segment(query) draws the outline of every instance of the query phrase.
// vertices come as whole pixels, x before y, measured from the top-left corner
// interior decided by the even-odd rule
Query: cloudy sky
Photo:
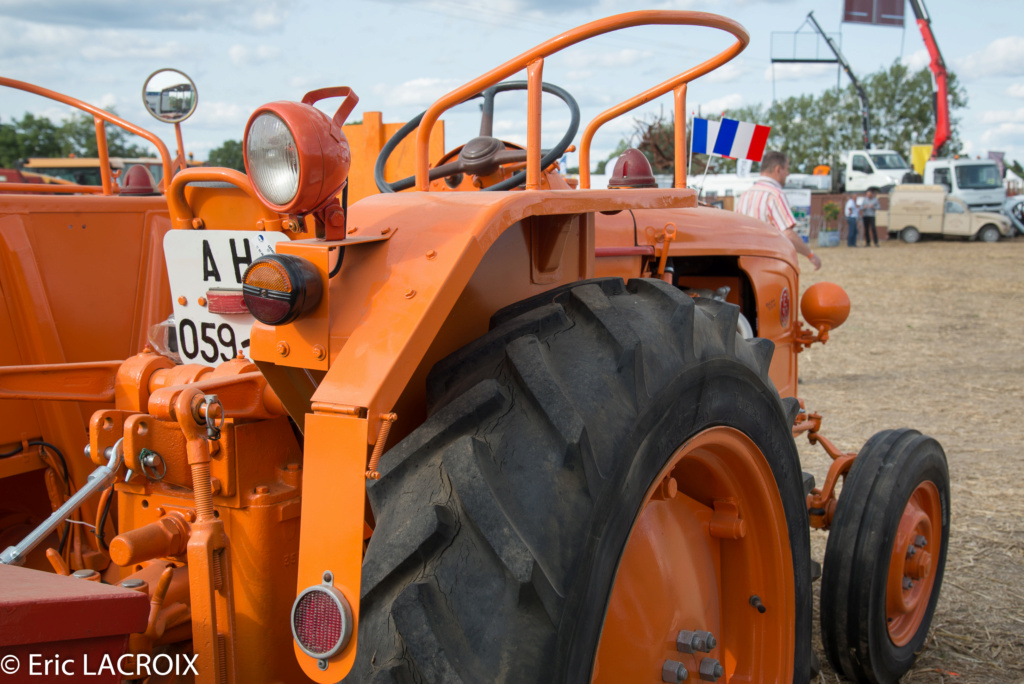
[[[124,0],[0,0],[0,73],[116,109],[121,116],[160,134],[173,150],[173,129],[150,118],[142,106],[141,87],[148,74],[161,67],[178,67],[194,78],[199,92],[198,112],[183,125],[186,149],[201,159],[226,139],[240,139],[250,112],[262,103],[283,99],[298,100],[309,89],[348,84],[361,97],[353,119],[370,110],[383,111],[385,121],[405,121],[449,90],[568,28],[619,12],[645,8],[711,11],[740,21],[751,34],[750,46],[738,59],[690,86],[689,109],[710,112],[836,87],[837,71],[833,65],[771,65],[773,40],[779,53],[799,29],[801,50],[815,49],[805,18],[812,9],[824,29],[841,35],[843,50],[856,73],[867,74],[900,59],[917,69],[928,61],[917,25],[910,20],[906,29],[840,24],[842,0],[615,0],[243,0],[185,0],[154,3]],[[962,116],[961,134],[971,155],[999,149],[1024,163],[1024,4],[1019,0],[994,0],[969,6],[961,0],[926,0],[942,54],[966,87],[970,104]],[[609,106],[675,74],[727,47],[733,39],[721,31],[690,27],[644,27],[594,39],[546,60],[544,78],[569,90],[580,103],[584,123]],[[66,106],[5,88],[0,90],[0,116],[6,122],[29,111],[57,118],[68,115]],[[495,135],[522,142],[525,98],[512,93],[498,101]],[[477,134],[478,107],[469,103],[446,115],[446,138],[449,149]],[[634,126],[629,117],[609,123],[595,139],[592,159],[603,159]],[[559,139],[569,118],[557,100],[545,101],[545,144]],[[671,98],[662,98],[640,112],[671,111]]]

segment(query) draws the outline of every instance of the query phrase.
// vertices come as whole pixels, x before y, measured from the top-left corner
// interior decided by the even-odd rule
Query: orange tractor
[[[811,645],[813,563],[808,528],[831,529],[821,577],[821,627],[828,659],[855,681],[894,682],[911,667],[926,637],[942,581],[949,529],[949,482],[944,452],[935,441],[909,429],[880,431],[856,454],[839,451],[820,433],[821,419],[796,398],[798,353],[845,321],[850,301],[837,285],[817,284],[800,301],[807,328],[794,311],[799,285],[795,250],[776,230],[756,220],[700,205],[685,183],[685,103],[688,83],[740,54],[749,35],[733,20],[697,12],[642,10],[592,22],[547,41],[451,92],[397,131],[369,112],[359,126],[343,125],[359,100],[348,88],[327,88],[256,109],[245,130],[246,174],[206,167],[180,170],[160,143],[165,183],[128,197],[114,177],[98,188],[24,188],[3,198],[0,236],[0,663],[79,672],[109,662],[109,681],[286,682],[557,682],[808,681],[816,660]],[[543,82],[544,59],[589,37],[646,24],[696,25],[726,31],[736,39],[724,52],[602,113],[583,129],[579,183],[562,175],[556,162],[576,138],[580,111],[568,92]],[[589,189],[589,151],[595,131],[607,121],[670,92],[675,106],[676,187],[660,190],[638,152],[621,157],[608,190]],[[515,88],[527,91],[526,149],[491,136],[495,95]],[[482,135],[444,154],[440,117],[449,107],[482,97]],[[542,91],[562,98],[572,114],[569,129],[551,151],[540,149]],[[801,470],[794,438],[804,433],[833,459],[822,487]],[[171,82],[173,123],[195,97]],[[103,120],[138,129],[65,97],[96,116],[102,154]],[[332,96],[343,100],[332,118],[313,106]],[[0,84],[61,97],[5,78]],[[526,82],[504,81],[525,69]]]

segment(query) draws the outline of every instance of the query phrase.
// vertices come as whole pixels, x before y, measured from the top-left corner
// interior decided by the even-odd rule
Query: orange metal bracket
[[[429,190],[428,148],[431,129],[445,111],[525,68],[528,72],[528,93],[539,92],[543,59],[566,48],[593,37],[626,28],[647,25],[697,25],[725,30],[736,37],[737,41],[727,49],[697,66],[606,111],[587,126],[580,149],[580,188],[589,189],[589,148],[594,132],[607,121],[699,77],[729,61],[741,52],[749,42],[749,35],[739,23],[717,15],[700,12],[657,10],[648,10],[625,13],[598,20],[570,30],[542,43],[443,96],[428,108],[417,131],[416,144],[416,190]],[[531,171],[539,178],[540,142],[540,109],[538,96],[537,106],[528,108],[527,148],[528,162],[528,190]],[[676,137],[685,137],[685,88],[676,95]],[[676,144],[676,169],[684,169],[685,145]],[[685,187],[685,177],[677,178],[677,187]]]
[[[797,345],[797,351],[800,352],[818,342],[825,344],[829,339],[830,326],[826,325],[822,325],[817,331],[802,325],[795,335],[795,341]]]
[[[348,645],[328,663],[327,670],[321,671],[315,660],[294,646],[296,658],[306,675],[315,681],[338,681],[348,673],[354,662],[357,649],[365,504],[366,445],[368,441],[367,419],[348,416],[308,414],[305,420],[305,453],[330,457],[305,458],[303,469],[302,525],[299,552],[299,590],[320,582],[324,572],[329,571],[334,575],[334,586],[341,591],[353,610],[353,633]],[[324,517],[319,506],[322,501],[331,501],[331,517]]]
[[[236,375],[218,376],[205,375],[204,379],[189,384],[167,387],[154,391],[150,397],[148,407],[150,413],[162,419],[170,418],[173,412],[172,407],[176,406],[180,396],[193,390],[208,394],[216,394],[224,408],[225,415],[235,418],[245,418],[262,419],[286,415],[285,409],[262,374],[256,371]]]
[[[660,279],[664,275],[670,248],[672,241],[675,239],[677,230],[674,223],[667,223],[664,229],[664,239],[657,272],[657,275]]]
[[[822,420],[821,414],[807,413],[799,417],[793,428],[794,436],[806,432],[811,445],[820,444],[832,460],[825,481],[820,488],[814,488],[807,498],[810,526],[817,529],[828,529],[834,516],[837,499],[835,495],[835,488],[841,476],[845,478],[853,464],[857,453],[840,451],[833,443],[819,432]]]

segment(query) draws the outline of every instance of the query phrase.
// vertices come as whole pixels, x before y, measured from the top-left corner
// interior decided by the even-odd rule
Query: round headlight
[[[247,160],[253,182],[259,194],[275,205],[288,205],[298,194],[300,173],[299,155],[294,137],[285,122],[274,113],[264,112],[256,117],[249,128],[246,144]]]
[[[272,102],[256,109],[247,123],[243,145],[246,171],[260,200],[275,212],[286,214],[305,214],[318,211],[334,201],[346,182],[351,163],[351,152],[342,128],[346,118],[359,100],[346,86],[316,90],[306,94],[301,102]],[[343,97],[344,101],[332,119],[314,106],[320,100],[330,97]]]

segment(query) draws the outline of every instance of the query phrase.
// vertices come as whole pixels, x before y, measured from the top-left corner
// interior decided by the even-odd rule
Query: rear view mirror
[[[193,80],[181,71],[167,68],[159,70],[150,75],[143,88],[143,102],[152,116],[166,123],[179,123],[192,115],[197,105],[197,90]]]

